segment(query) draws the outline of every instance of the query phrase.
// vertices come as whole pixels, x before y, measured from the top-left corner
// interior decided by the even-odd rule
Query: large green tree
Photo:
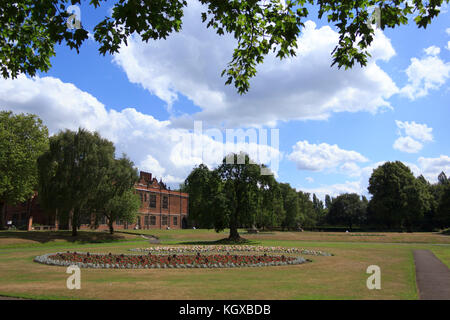
[[[323,201],[318,198],[314,193],[313,196],[312,201],[315,213],[316,218],[315,218],[318,224],[322,224],[325,222],[326,216],[326,210]]]
[[[442,228],[446,228],[450,227],[450,180],[443,171],[438,177],[438,183],[434,185],[435,194],[434,194],[436,202],[435,201],[436,213],[435,222],[436,226]]]
[[[100,187],[105,185],[110,168],[113,162],[115,149],[113,143],[103,138],[96,132],[92,133],[80,128],[77,132],[67,130],[50,137],[50,148],[38,159],[39,179],[39,191],[42,206],[50,210],[58,210],[58,215],[69,215],[72,226],[72,235],[76,237],[81,215],[87,211],[88,205],[93,196],[97,194]]]
[[[370,217],[375,221],[390,228],[395,227],[401,227],[409,230],[423,218],[424,212],[429,209],[429,205],[430,195],[421,179],[416,179],[410,169],[399,160],[394,162],[387,162],[375,169],[370,177],[368,191],[372,194],[372,198],[369,204],[369,212],[375,217]]]
[[[8,111],[1,111],[0,114],[0,228],[5,227],[5,210],[6,204],[14,205],[20,202],[28,200],[36,190],[38,180],[36,160],[48,147],[48,129],[36,115],[28,114],[14,114]]]
[[[140,205],[141,207],[141,202],[139,197],[131,188],[120,194],[116,195],[105,203],[104,208],[103,214],[107,217],[108,221],[109,230],[110,234],[114,233],[113,223],[119,220],[123,222],[131,223],[135,222],[138,216]]]
[[[312,228],[316,226],[318,222],[318,220],[315,208],[313,203],[310,198],[310,193],[299,191],[297,193],[299,204],[300,215],[300,219],[302,227]]]
[[[134,163],[124,154],[121,158],[113,160],[104,178],[96,193],[93,193],[86,206],[90,212],[94,212],[99,216],[106,215],[111,235],[114,231],[113,224],[117,219],[131,223],[135,221],[140,207],[140,199],[134,192],[134,186],[139,178],[137,170],[134,166]]]
[[[220,188],[214,180],[213,172],[204,164],[200,164],[199,166],[194,168],[185,180],[183,191],[189,193],[189,219],[191,223],[197,227],[210,229],[214,227],[214,214],[211,209],[214,198],[212,195],[215,189]]]
[[[222,164],[215,170],[222,181],[223,185],[223,190],[222,194],[225,198],[224,201],[226,205],[227,211],[222,215],[224,223],[228,225],[230,232],[229,239],[233,241],[237,241],[241,238],[238,232],[238,227],[245,225],[249,226],[254,224],[256,219],[256,210],[258,203],[258,195],[262,188],[269,185],[270,175],[261,175],[261,166],[252,161],[246,153],[239,154],[230,154],[224,158]]]
[[[361,199],[359,195],[355,193],[346,193],[340,195],[333,199],[328,214],[328,221],[332,224],[336,225],[339,224],[347,226],[351,230],[354,225],[360,223],[365,220],[364,217],[366,213],[366,205]]]
[[[283,202],[283,207],[285,212],[285,216],[282,223],[282,228],[293,229],[299,227],[300,223],[300,217],[299,202],[296,190],[291,187],[288,183],[281,183],[280,185]]]
[[[219,36],[229,32],[238,41],[230,62],[222,74],[227,76],[226,84],[233,83],[241,94],[249,90],[249,79],[256,75],[256,66],[264,61],[264,57],[273,50],[280,59],[294,56],[298,38],[305,21],[311,18],[311,5],[318,14],[318,18],[325,18],[337,27],[339,34],[339,41],[333,53],[333,64],[347,68],[357,63],[364,66],[369,56],[368,49],[374,38],[374,28],[370,27],[372,9],[376,6],[380,18],[377,23],[381,29],[390,28],[406,24],[412,17],[419,28],[426,28],[440,12],[440,6],[448,0],[418,1],[403,1],[365,0],[358,1],[270,0],[262,2],[258,0],[199,0],[206,7],[200,18],[207,26],[214,28]],[[0,52],[1,72],[4,77],[15,77],[20,73],[33,75],[38,71],[48,71],[51,65],[50,58],[55,55],[55,45],[63,43],[79,52],[81,46],[88,38],[89,33],[82,22],[74,21],[70,13],[66,11],[70,5],[80,5],[82,0],[17,0],[0,2]],[[188,4],[186,0],[118,0],[113,6],[110,15],[97,22],[93,30],[94,39],[99,45],[99,52],[103,55],[107,53],[113,54],[119,51],[121,45],[126,44],[129,36],[136,32],[145,41],[161,39],[181,30],[184,9]],[[86,7],[97,8],[105,2],[101,0],[90,0]],[[76,27],[69,30],[68,23]]]
[[[256,226],[260,228],[268,228],[277,227],[281,226],[285,218],[285,208],[284,210],[282,191],[280,185],[273,176],[267,176],[267,184],[261,187],[260,188],[260,197],[257,209]]]

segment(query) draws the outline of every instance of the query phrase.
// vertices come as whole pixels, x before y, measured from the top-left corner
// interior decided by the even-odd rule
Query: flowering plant
[[[253,252],[276,253],[299,254],[307,255],[324,256],[332,256],[332,254],[323,251],[300,248],[293,247],[289,248],[276,246],[278,247],[257,246],[247,245],[198,245],[196,246],[159,246],[144,248],[140,248],[130,249],[130,251],[141,252],[166,253],[170,253],[205,252]]]
[[[269,266],[299,264],[304,263],[308,261],[301,257],[269,255],[249,255],[213,254],[205,255],[198,253],[196,255],[158,254],[154,255],[150,254],[144,255],[105,254],[87,253],[68,252],[60,253],[48,254],[36,257],[33,261],[47,264],[65,266],[74,265],[87,268],[194,268],[202,267],[213,268],[236,267],[252,267]]]

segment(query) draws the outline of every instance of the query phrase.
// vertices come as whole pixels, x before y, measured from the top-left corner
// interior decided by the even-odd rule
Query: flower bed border
[[[106,269],[175,269],[198,268],[234,268],[257,267],[271,266],[294,265],[301,264],[312,261],[298,256],[295,260],[285,261],[281,261],[265,263],[260,262],[255,264],[236,264],[232,263],[222,264],[214,264],[210,263],[206,264],[185,264],[169,265],[165,264],[145,265],[127,264],[129,265],[109,264],[98,264],[79,262],[64,261],[52,259],[49,257],[58,254],[63,254],[68,252],[59,252],[55,253],[50,253],[35,257],[32,261],[39,263],[57,266],[77,266],[81,268]],[[91,255],[106,255],[103,253],[88,253]],[[128,254],[128,256],[140,256],[137,254]],[[88,254],[84,252],[75,252],[81,254]]]
[[[200,252],[250,252],[269,253],[298,254],[320,256],[333,256],[333,254],[326,252],[301,248],[270,247],[262,246],[238,245],[199,245],[197,246],[159,246],[144,248],[139,248],[129,249],[129,251],[138,252],[165,253],[186,253],[193,252],[191,253]]]

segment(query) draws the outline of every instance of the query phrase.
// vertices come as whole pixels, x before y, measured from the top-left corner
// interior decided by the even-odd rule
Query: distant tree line
[[[370,202],[365,196],[354,193],[346,193],[333,197],[326,195],[323,202],[316,195],[294,189],[287,183],[280,183],[272,176],[261,176],[258,165],[252,165],[250,159],[245,154],[245,164],[226,164],[226,157],[220,167],[210,170],[204,163],[194,168],[181,187],[190,194],[189,211],[190,224],[200,228],[214,228],[218,231],[230,226],[230,238],[236,238],[237,227],[249,228],[286,230],[335,228],[339,227],[351,230],[358,228],[384,230],[429,231],[450,226],[450,180],[443,171],[439,176],[436,184],[430,184],[422,175],[416,178],[408,167],[399,161],[385,163],[374,170],[369,180],[368,190],[371,195]],[[232,154],[235,160],[240,155]]]

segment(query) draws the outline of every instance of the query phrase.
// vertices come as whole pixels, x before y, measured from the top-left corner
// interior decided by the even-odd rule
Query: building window
[[[178,217],[173,217],[173,225],[176,226],[178,225]]]
[[[168,223],[168,217],[166,216],[162,216],[162,225],[167,225]]]
[[[152,226],[156,225],[156,216],[150,216],[150,225],[154,225]]]
[[[163,208],[166,209],[168,208],[168,198],[167,196],[163,196]]]
[[[144,193],[144,201],[147,202],[147,193]]]
[[[141,203],[143,203],[144,202],[143,195],[140,191],[139,196],[140,194]]]
[[[150,202],[149,207],[154,208],[156,208],[156,195],[154,194],[150,194]]]
[[[148,226],[149,224],[149,217],[147,214],[144,218],[144,225]]]
[[[116,220],[116,225],[123,225],[123,221],[121,220]]]

